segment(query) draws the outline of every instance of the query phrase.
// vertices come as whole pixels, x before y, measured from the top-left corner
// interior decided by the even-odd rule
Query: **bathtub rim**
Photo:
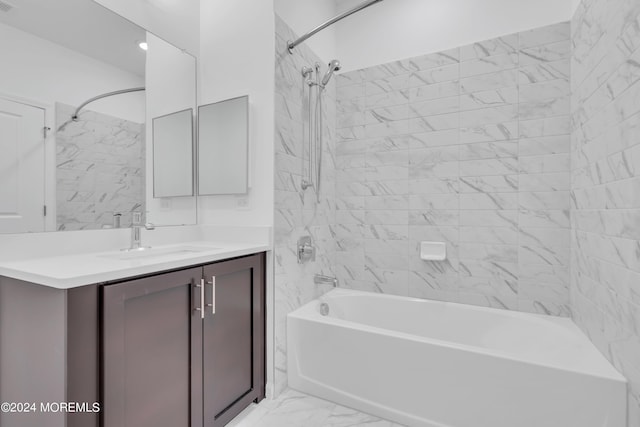
[[[392,295],[356,290],[337,288],[328,292],[287,314],[287,318],[293,318],[305,321],[314,321],[338,327],[346,327],[359,331],[399,337],[411,341],[430,344],[507,360],[514,362],[530,364],[550,369],[594,377],[628,384],[628,380],[606,359],[589,339],[570,318],[543,315],[534,313],[519,312],[488,307],[470,305],[466,304]],[[348,296],[363,296],[381,298],[390,298],[402,300],[409,300],[423,303],[451,305],[465,310],[470,309],[485,312],[505,314],[516,318],[524,316],[538,317],[551,322],[558,321],[569,324],[574,331],[583,335],[594,348],[593,349],[601,359],[598,363],[602,363],[610,373],[595,372],[564,366],[560,366],[537,360],[519,357],[497,350],[433,338],[425,337],[375,326],[368,325],[331,316],[322,316],[314,307],[327,295]],[[552,319],[544,319],[548,317]]]

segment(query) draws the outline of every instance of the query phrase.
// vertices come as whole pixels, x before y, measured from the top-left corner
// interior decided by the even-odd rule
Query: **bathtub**
[[[450,427],[626,427],[626,381],[597,350],[571,320],[525,313],[340,289],[336,289],[289,314],[287,319],[288,379],[291,388],[409,426]],[[327,317],[320,314],[320,303],[326,303],[330,309]]]

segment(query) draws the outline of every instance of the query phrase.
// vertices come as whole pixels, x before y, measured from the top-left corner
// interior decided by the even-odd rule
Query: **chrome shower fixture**
[[[328,83],[335,72],[340,70],[341,66],[340,62],[337,59],[331,60],[328,65],[328,69],[322,80],[320,84],[320,87],[324,89]]]
[[[315,190],[317,203],[320,203],[320,196],[322,173],[323,142],[323,119],[322,94],[334,73],[342,68],[339,60],[335,59],[329,62],[327,71],[321,80],[320,75],[321,65],[317,62],[313,68],[305,66],[301,69],[301,73],[308,88],[308,145],[309,149],[307,174],[307,178],[303,178],[301,184],[302,191],[311,188]]]
[[[301,71],[302,76],[306,79],[310,79],[310,77],[313,73],[314,72],[312,68],[310,67],[304,66]]]

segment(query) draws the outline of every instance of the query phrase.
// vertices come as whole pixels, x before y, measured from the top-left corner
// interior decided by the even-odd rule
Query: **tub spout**
[[[338,287],[338,283],[339,283],[337,278],[323,275],[316,274],[314,277],[314,283],[317,284],[332,284],[334,288],[335,287]]]

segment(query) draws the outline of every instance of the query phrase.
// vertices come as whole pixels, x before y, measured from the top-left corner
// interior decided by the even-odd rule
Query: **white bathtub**
[[[626,381],[597,350],[571,320],[495,309],[337,289],[289,314],[287,323],[288,345],[288,377],[290,387],[341,404],[409,426],[450,427],[626,427]],[[321,302],[329,304],[330,313],[327,317],[320,314]]]

